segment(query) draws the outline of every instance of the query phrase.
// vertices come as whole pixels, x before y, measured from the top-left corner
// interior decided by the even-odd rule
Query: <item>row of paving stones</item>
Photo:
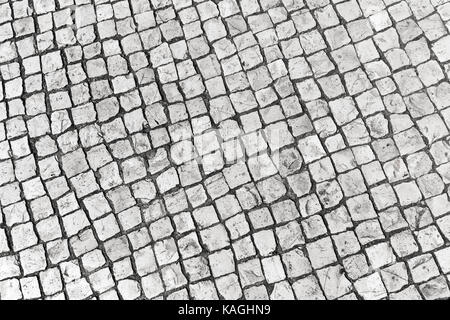
[[[437,299],[450,297],[450,137],[450,2],[446,0],[282,0],[202,1],[180,0],[78,0],[0,1],[0,299],[84,299],[88,298],[257,299]]]

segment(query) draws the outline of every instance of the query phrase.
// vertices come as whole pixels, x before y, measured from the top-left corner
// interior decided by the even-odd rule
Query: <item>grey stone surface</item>
[[[0,300],[17,299],[450,299],[450,0],[179,0],[0,0]]]

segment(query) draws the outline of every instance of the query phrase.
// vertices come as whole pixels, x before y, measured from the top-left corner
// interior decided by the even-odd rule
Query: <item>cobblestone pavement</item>
[[[61,0],[0,0],[0,299],[291,299],[437,299],[450,297],[450,0],[441,0]]]

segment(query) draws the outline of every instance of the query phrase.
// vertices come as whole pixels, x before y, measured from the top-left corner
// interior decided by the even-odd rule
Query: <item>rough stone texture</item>
[[[21,299],[450,299],[450,0],[187,0],[0,0],[0,300]]]

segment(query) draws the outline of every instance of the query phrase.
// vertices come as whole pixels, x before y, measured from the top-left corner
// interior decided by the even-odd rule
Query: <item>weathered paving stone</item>
[[[158,0],[34,1],[1,1],[0,8],[0,299],[309,299],[450,299],[450,2],[446,0],[417,1],[383,0],[316,0],[296,1],[254,0]]]

